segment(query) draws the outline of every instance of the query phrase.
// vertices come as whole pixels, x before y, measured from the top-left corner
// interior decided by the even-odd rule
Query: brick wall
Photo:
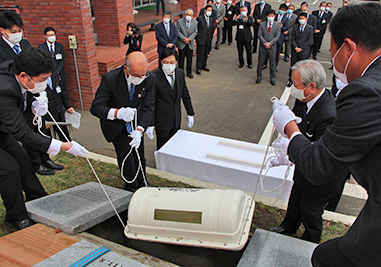
[[[67,77],[67,86],[71,104],[76,108],[80,108],[80,101],[76,75],[74,66],[73,51],[69,49],[68,42],[68,35],[73,34],[77,36],[78,46],[76,52],[83,99],[85,109],[89,109],[94,95],[99,84],[100,78],[98,73],[98,69],[96,51],[89,0],[52,0],[48,1],[30,0],[22,1],[23,10],[20,13],[23,19],[25,36],[35,48],[39,44],[45,41],[43,31],[44,27],[51,26],[57,30],[57,41],[63,44],[65,49],[66,57],[65,69]],[[15,5],[20,4],[20,1],[2,1],[2,4],[9,5]]]
[[[206,4],[206,0],[182,0],[178,2],[181,4],[181,10],[185,10],[188,8],[192,8],[194,12],[194,17],[198,17],[199,11],[203,8],[204,8]]]
[[[96,18],[94,22],[96,30],[98,41],[98,45],[112,46],[116,47],[120,47],[123,42],[126,32],[126,26],[128,22],[134,22],[133,13],[132,0],[93,0],[94,12],[95,18]]]

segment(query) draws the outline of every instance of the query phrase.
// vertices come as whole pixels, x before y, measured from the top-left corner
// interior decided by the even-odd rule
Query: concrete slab
[[[45,260],[33,266],[38,267],[65,266],[68,266],[76,262],[87,255],[91,253],[95,250],[99,248],[99,246],[84,240],[82,240],[59,252]],[[134,267],[140,267],[149,266],[136,261],[120,255],[114,252],[110,251],[102,255],[97,258],[86,266],[94,267],[103,266],[116,266],[121,267],[125,266]]]
[[[313,251],[317,245],[317,244],[291,237],[271,232],[261,229],[257,229],[254,234],[245,250],[238,264],[238,267],[265,267],[284,266],[303,267],[312,266],[310,261]]]
[[[29,215],[33,220],[55,228],[62,229],[65,233],[74,234],[84,231],[106,220],[115,215],[113,210],[103,191],[98,183],[91,182],[72,188],[38,199],[26,203],[26,205]],[[108,186],[104,186],[107,192],[118,212],[127,210],[132,193],[127,191]]]

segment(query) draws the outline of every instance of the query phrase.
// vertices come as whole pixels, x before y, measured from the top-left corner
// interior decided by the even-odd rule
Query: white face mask
[[[343,83],[348,84],[349,84],[346,73],[350,62],[353,56],[356,51],[357,48],[356,43],[353,42],[355,46],[355,49],[348,60],[345,67],[344,72],[345,73],[340,73],[336,68],[335,63],[335,59],[341,49],[342,49],[343,45],[344,47],[345,41],[337,51],[332,59],[333,64],[334,66],[333,71],[336,77],[342,81]]]
[[[241,11],[241,17],[246,17],[247,16],[247,12],[245,11]]]
[[[168,75],[172,73],[176,68],[176,64],[162,64],[162,69],[164,73]]]
[[[47,38],[48,42],[52,43],[56,41],[56,36],[48,36]]]
[[[307,96],[304,95],[304,93],[305,89],[311,84],[309,84],[301,90],[296,88],[294,85],[293,83],[290,89],[290,92],[291,96],[292,96],[297,99],[299,100],[303,100],[309,97],[312,93]]]
[[[300,25],[304,25],[306,22],[306,20],[304,19],[300,19],[298,20]]]
[[[192,19],[192,17],[191,16],[187,16],[185,17],[186,21],[190,22]]]
[[[8,41],[15,45],[19,43],[22,39],[23,35],[23,32],[18,32],[20,33],[15,33],[13,34],[7,33],[8,37]]]
[[[165,24],[169,24],[170,20],[170,18],[164,18],[163,21]]]
[[[321,8],[320,6],[320,10],[324,12],[326,9],[323,5]]]
[[[227,1],[227,4],[230,5],[232,4],[232,1]]]
[[[136,86],[142,83],[147,77],[146,75],[140,78],[138,77],[132,76],[128,71],[129,77],[127,79],[129,83],[134,84]]]
[[[290,4],[291,3],[286,3],[284,4],[288,7]]]
[[[28,74],[29,81],[30,79],[34,85],[34,89],[29,89],[28,87],[28,91],[33,94],[41,93],[42,92],[46,89],[47,85],[47,80],[44,81],[39,83],[35,83],[29,76]],[[27,87],[25,83],[23,84]]]
[[[206,16],[210,17],[212,15],[212,11],[206,11]]]
[[[274,17],[267,17],[267,21],[271,23],[275,22],[274,21]]]
[[[222,1],[220,0],[216,0],[216,4],[217,2],[218,4]]]
[[[331,8],[330,7],[326,7],[326,10],[327,12],[330,11]]]

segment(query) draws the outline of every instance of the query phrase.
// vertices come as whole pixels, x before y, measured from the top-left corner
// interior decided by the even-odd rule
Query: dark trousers
[[[257,76],[257,78],[262,78],[262,70],[267,58],[269,58],[270,62],[270,79],[275,81],[276,77],[277,70],[276,65],[276,44],[271,47],[270,49],[266,49],[262,44],[260,44],[258,56]]]
[[[313,253],[311,261],[314,267],[336,267],[338,266],[353,267],[357,266],[347,259],[341,252],[338,248],[339,244],[341,238],[336,238],[323,243],[316,247]]]
[[[186,68],[186,72],[187,74],[191,74],[192,72],[192,64],[193,54],[193,50],[190,49],[188,45],[186,45],[183,49],[179,49],[179,56],[178,67],[184,70],[184,67],[185,57],[187,62]]]
[[[196,64],[197,70],[201,70],[203,68],[207,66],[207,64],[208,54],[211,47],[211,44],[207,44],[201,45],[198,44],[197,47],[197,57]]]
[[[131,148],[129,144],[133,139],[129,137],[126,129],[123,129],[113,142],[117,156],[117,159],[120,170],[122,165],[122,163],[126,156],[129,152]],[[134,178],[138,169],[139,165],[138,157],[134,148],[129,157],[124,161],[123,175],[128,181],[132,181]],[[133,192],[140,188],[145,186],[145,185],[141,171],[140,170],[137,179],[132,183],[126,183],[125,189]],[[138,151],[141,161],[143,169],[144,175],[146,175],[145,170],[146,172],[146,160],[144,156],[144,139],[142,136],[140,147],[139,145]]]
[[[7,134],[1,134],[0,139],[0,194],[3,200],[4,205],[6,209],[6,219],[13,221],[19,221],[28,218],[27,212],[25,206],[22,191],[25,192],[27,200],[32,200],[47,195],[36,175],[33,170],[26,152],[20,144],[11,136]]]
[[[280,57],[281,49],[282,51],[283,41],[282,43],[278,42],[275,44],[277,45],[276,56],[276,66],[278,66],[279,61]]]
[[[215,46],[217,48],[219,48],[220,42],[221,42],[223,27],[216,27],[217,31],[216,41]]]
[[[323,38],[324,37],[318,37],[314,36],[313,54],[313,56],[317,56],[317,54],[319,51],[320,50]]]
[[[233,37],[232,30],[232,26],[231,24],[227,25],[225,22],[223,29],[222,43],[225,43],[227,38],[228,42],[228,43],[232,43]]]
[[[304,189],[294,182],[290,195],[286,215],[281,225],[284,228],[294,233],[299,227],[302,222],[306,230],[303,234],[302,239],[312,242],[319,243],[321,238],[322,226],[322,215],[325,207],[329,201],[335,194],[337,192],[326,192],[322,193]]]
[[[164,15],[165,11],[165,0],[156,0],[156,9],[157,13],[159,13],[160,3],[161,1],[162,7],[162,11]]]
[[[258,42],[258,37],[259,25],[258,27],[254,27],[253,43],[253,53],[256,53],[257,52]]]
[[[237,41],[237,48],[238,52],[239,64],[242,65],[244,64],[243,51],[244,47],[245,48],[247,60],[247,64],[250,65],[252,65],[252,59],[251,46],[251,42],[249,41]]]
[[[158,150],[176,133],[178,129],[174,127],[170,130],[159,130],[155,129],[156,135],[157,146],[157,150]]]

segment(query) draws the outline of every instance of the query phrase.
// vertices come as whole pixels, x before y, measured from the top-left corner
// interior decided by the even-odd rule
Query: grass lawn
[[[52,194],[72,187],[92,181],[97,181],[93,174],[85,159],[81,158],[76,158],[69,154],[60,152],[54,159],[56,162],[65,166],[64,170],[56,172],[55,176],[39,176],[40,180],[48,194]],[[256,203],[251,232],[258,228],[266,229],[280,224],[284,217],[285,211],[280,209],[265,205],[261,203]],[[104,184],[120,188],[123,188],[124,183],[119,174],[118,166],[94,161],[91,161],[101,180]],[[341,236],[347,232],[349,226],[339,223],[324,221],[324,226],[321,242],[337,237]],[[152,186],[163,187],[190,187],[189,185],[178,182],[173,182],[161,177],[152,175],[148,175],[147,179]],[[13,232],[12,229],[4,225],[5,209],[0,199],[0,237]],[[300,238],[303,232],[301,227],[294,236]]]

